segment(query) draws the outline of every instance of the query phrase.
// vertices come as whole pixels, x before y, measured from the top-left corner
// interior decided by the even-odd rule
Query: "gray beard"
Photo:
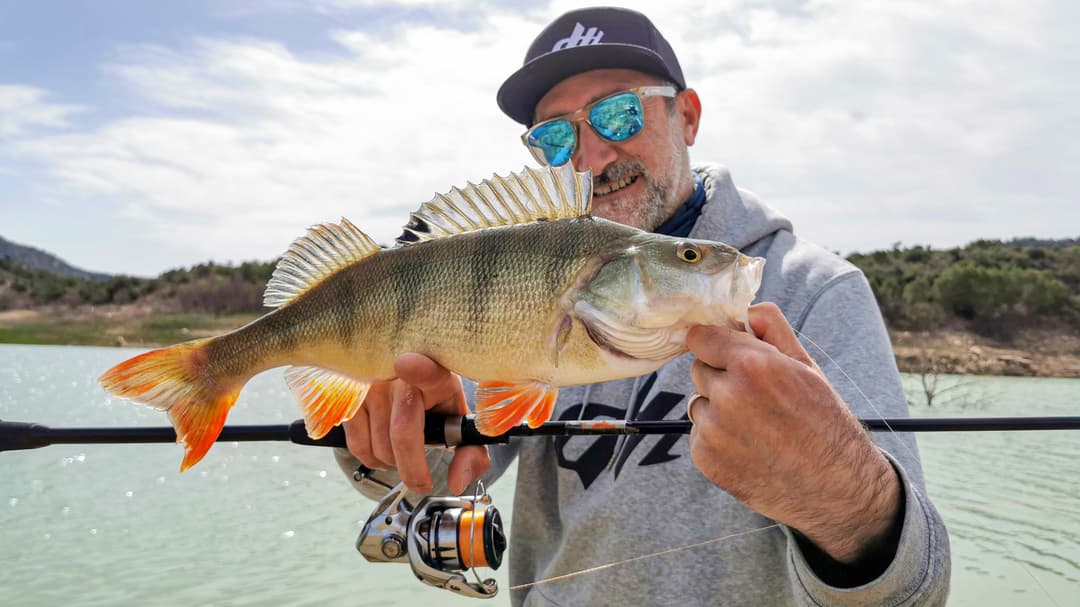
[[[636,226],[647,231],[651,231],[663,224],[673,210],[668,208],[670,193],[668,189],[653,179],[643,164],[635,160],[630,160],[614,164],[593,180],[594,190],[599,187],[615,183],[630,175],[639,175],[638,179],[644,180],[646,188],[644,194],[644,200],[623,200],[617,210],[624,211],[627,216],[634,217]]]

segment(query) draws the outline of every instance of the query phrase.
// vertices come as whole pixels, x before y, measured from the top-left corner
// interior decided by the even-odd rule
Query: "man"
[[[688,334],[689,353],[646,377],[560,390],[555,418],[693,419],[691,437],[526,439],[492,450],[460,447],[451,457],[423,450],[423,410],[462,414],[467,408],[460,380],[426,357],[408,354],[397,361],[398,379],[374,387],[359,415],[345,425],[351,452],[371,469],[395,470],[413,491],[448,490],[459,493],[480,474],[496,477],[517,457],[518,470],[510,562],[514,604],[601,605],[649,604],[802,605],[943,605],[948,590],[949,558],[945,526],[926,497],[916,447],[910,435],[868,435],[854,416],[899,416],[908,413],[888,338],[870,289],[859,271],[838,257],[794,237],[789,220],[734,186],[727,171],[713,164],[691,167],[688,150],[696,138],[702,113],[698,96],[686,83],[672,48],[644,15],[623,9],[598,8],[573,11],[553,21],[530,46],[524,66],[504,83],[497,96],[502,110],[530,128],[523,140],[540,163],[569,163],[594,175],[593,214],[665,234],[722,241],[768,261],[757,305],[750,308],[751,334],[718,327],[697,327]],[[532,583],[613,563],[621,564],[560,581]]]

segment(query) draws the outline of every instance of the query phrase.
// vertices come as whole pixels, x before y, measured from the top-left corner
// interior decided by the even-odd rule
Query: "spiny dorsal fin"
[[[327,223],[314,226],[303,236],[294,241],[279,261],[264,293],[264,307],[276,307],[286,304],[339,270],[380,251],[380,247],[346,218],[342,218],[341,224]]]
[[[526,223],[542,220],[578,217],[589,214],[592,195],[592,183],[591,172],[577,173],[569,162],[560,167],[537,169],[526,167],[520,172],[504,177],[496,175],[478,184],[469,183],[465,189],[453,188],[446,194],[438,194],[412,214],[409,222],[404,229],[405,234],[396,241],[401,245],[407,245],[480,229]]]

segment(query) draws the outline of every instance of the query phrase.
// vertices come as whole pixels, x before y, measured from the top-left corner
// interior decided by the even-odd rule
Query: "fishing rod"
[[[651,435],[690,434],[693,424],[688,420],[633,421],[610,420],[550,421],[534,429],[522,424],[501,435],[487,436],[477,431],[474,416],[450,416],[428,413],[425,418],[425,444],[449,447],[508,443],[511,438],[533,436]],[[173,427],[108,427],[54,428],[41,424],[0,420],[0,451],[25,450],[60,444],[165,443],[177,441]],[[1041,430],[1080,430],[1080,416],[1053,416],[1045,417],[894,418],[860,419],[860,423],[869,431],[908,432],[1030,431]],[[290,424],[272,425],[241,425],[225,426],[216,440],[220,442],[287,441],[302,445],[346,448],[344,430],[339,425],[319,440],[308,437],[303,420],[296,420]]]
[[[426,584],[473,598],[492,598],[499,592],[495,578],[481,579],[477,567],[499,568],[507,543],[501,516],[481,480],[477,482],[471,496],[425,495],[413,505],[404,482],[391,486],[362,465],[352,475],[368,495],[383,495],[357,537],[356,548],[367,561],[375,563],[408,563],[417,579]],[[540,436],[639,435],[690,434],[693,424],[688,420],[630,421],[598,420],[552,421],[531,429],[523,423],[498,436],[486,436],[477,431],[474,416],[446,416],[431,413],[425,414],[425,444],[449,447],[506,443],[515,437]],[[0,420],[0,451],[25,450],[60,444],[155,443],[176,442],[176,435],[173,427],[115,427],[53,428],[41,424]],[[1048,430],[1080,430],[1080,417],[1059,417],[921,418],[860,419],[867,431],[924,432]],[[309,439],[302,419],[289,424],[224,426],[217,442],[288,441],[302,445],[346,448],[345,434],[340,424],[319,440]],[[471,572],[475,582],[466,578],[466,572]]]

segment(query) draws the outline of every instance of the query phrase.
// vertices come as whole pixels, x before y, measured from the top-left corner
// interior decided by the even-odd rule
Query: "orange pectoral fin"
[[[303,411],[307,433],[313,439],[322,438],[336,425],[351,418],[362,405],[371,385],[319,367],[292,367],[284,373],[286,381],[294,395],[300,403]]]
[[[550,419],[559,389],[546,383],[534,382],[519,384],[507,382],[490,381],[480,383],[476,393],[476,424],[480,433],[489,436],[501,435],[525,420],[530,427],[534,428]]]
[[[551,418],[557,397],[557,388],[545,393],[541,398],[537,406],[532,409],[526,418],[526,422],[530,428],[536,428],[546,422]]]

